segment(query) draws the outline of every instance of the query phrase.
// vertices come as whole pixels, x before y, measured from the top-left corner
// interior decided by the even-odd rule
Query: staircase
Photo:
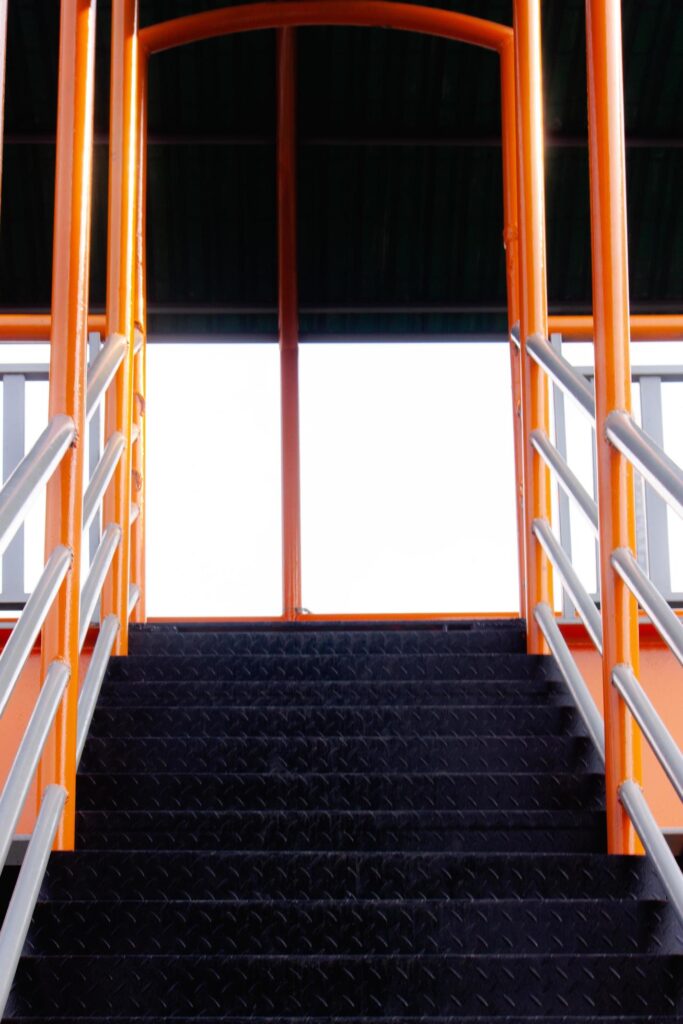
[[[290,1020],[430,1018],[476,1022],[683,1021],[683,944],[654,872],[643,858],[606,857],[601,767],[550,659],[527,657],[518,623],[471,623],[445,626],[301,627],[223,629],[150,626],[133,629],[130,658],[112,660],[81,763],[78,793],[78,853],[53,855],[7,1011],[11,1020],[92,1021]]]

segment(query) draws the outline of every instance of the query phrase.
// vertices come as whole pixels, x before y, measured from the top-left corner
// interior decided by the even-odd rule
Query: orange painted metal
[[[522,420],[525,443],[523,453],[526,574],[526,602],[527,639],[529,653],[544,653],[546,646],[533,614],[536,604],[543,601],[553,604],[552,577],[549,561],[532,535],[531,524],[535,517],[551,518],[551,487],[549,470],[543,461],[535,456],[529,439],[531,431],[538,429],[549,430],[549,395],[547,378],[539,366],[526,355],[526,339],[535,332],[547,337],[547,314],[542,83],[540,0],[514,0],[519,227],[520,279],[520,334],[522,357]]]
[[[286,620],[295,620],[302,605],[301,584],[300,442],[299,423],[297,235],[296,223],[296,42],[294,29],[280,29],[277,35],[277,200],[278,222],[278,282],[281,408],[283,613]]]
[[[128,351],[106,396],[105,433],[107,437],[118,429],[128,441],[103,501],[103,523],[117,522],[122,528],[122,536],[102,591],[102,615],[116,614],[121,624],[114,650],[116,654],[126,654],[128,639],[128,592],[130,580],[130,522],[132,455],[133,358],[136,266],[136,217],[138,122],[137,96],[138,60],[138,0],[112,0],[111,104],[110,119],[108,244],[107,271],[107,334],[119,333],[128,339]]]
[[[683,315],[654,315],[632,314],[630,318],[630,336],[632,341],[683,341]],[[549,332],[561,333],[565,341],[579,341],[592,340],[594,331],[592,316],[549,316]]]
[[[0,340],[4,341],[21,342],[50,341],[52,321],[51,314],[11,314],[0,314]],[[106,319],[104,315],[97,314],[88,316],[88,330],[104,335],[106,330]]]
[[[515,62],[514,45],[511,40],[500,50],[501,82],[503,184],[504,229],[503,236],[506,258],[508,317],[509,330],[519,321],[520,311],[519,286],[519,254],[516,114],[515,97]],[[521,353],[512,340],[509,345],[510,353],[515,474],[515,489],[518,547],[519,613],[524,614],[526,607],[526,556],[524,510],[524,467],[523,463],[524,443],[522,424],[521,395]]]
[[[501,24],[459,13],[404,3],[358,0],[301,0],[294,2],[278,2],[245,4],[200,13],[155,24],[141,30],[139,43],[152,53],[215,37],[245,31],[313,25],[339,25],[388,28],[439,36],[497,50],[511,39],[511,29]]]
[[[95,0],[61,0],[53,264],[49,417],[67,413],[76,423],[77,437],[47,486],[46,509],[46,557],[61,543],[73,551],[73,562],[42,631],[42,656],[41,679],[54,659],[64,661],[71,669],[70,680],[39,770],[39,794],[52,781],[66,787],[69,796],[55,842],[58,849],[74,849],[79,638],[80,575],[81,563],[87,334],[94,91]]]
[[[139,55],[137,108],[138,140],[138,153],[136,211],[135,256],[136,269],[135,280],[135,324],[142,337],[142,348],[134,357],[133,384],[133,424],[137,427],[138,437],[132,452],[132,478],[133,500],[138,504],[139,513],[131,528],[131,580],[140,588],[140,596],[133,611],[132,620],[139,623],[146,621],[146,560],[145,556],[146,512],[146,340],[146,185],[147,159],[147,57],[142,51]]]
[[[640,733],[611,680],[614,665],[628,663],[638,675],[638,611],[635,599],[610,564],[612,550],[622,545],[635,551],[635,508],[633,470],[627,459],[607,442],[604,423],[611,410],[631,410],[631,382],[629,336],[628,266],[621,15],[620,0],[586,0],[590,187],[594,322],[596,425],[602,623],[603,627],[603,686],[605,717],[607,820],[609,852],[622,854],[642,852],[634,829],[618,798],[618,787],[625,779],[641,780]]]

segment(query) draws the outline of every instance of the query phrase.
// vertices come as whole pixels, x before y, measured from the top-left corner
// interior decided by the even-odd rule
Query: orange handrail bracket
[[[135,295],[136,217],[135,203],[138,185],[137,162],[138,130],[137,101],[138,55],[138,0],[112,0],[112,32],[107,281],[107,334],[118,332],[128,340],[128,351],[107,394],[105,418],[106,437],[118,429],[126,439],[126,449],[120,460],[103,503],[103,523],[119,523],[123,535],[102,591],[102,615],[115,614],[122,625],[114,648],[117,654],[127,654],[128,594],[130,579],[130,522],[131,518],[132,430]]]
[[[146,185],[147,163],[147,58],[145,52],[139,51],[137,108],[138,154],[136,197],[135,269],[135,324],[141,338],[141,348],[133,357],[133,424],[137,430],[137,438],[132,449],[132,478],[133,500],[139,508],[139,513],[131,528],[131,581],[139,586],[140,596],[131,616],[134,622],[146,622],[146,566],[145,547],[146,525],[146,374]]]
[[[519,258],[517,151],[515,89],[515,58],[513,41],[511,40],[500,51],[502,126],[503,187],[504,225],[503,235],[506,259],[508,314],[508,329],[512,328],[519,320],[520,313],[518,264]],[[515,496],[517,523],[518,553],[519,603],[520,614],[524,614],[526,607],[526,566],[524,504],[524,473],[523,460],[524,444],[521,411],[521,350],[510,340],[511,383],[515,472]]]
[[[515,54],[519,215],[520,332],[522,371],[522,419],[524,438],[523,460],[525,495],[524,501],[526,572],[526,615],[529,653],[543,653],[547,648],[533,613],[537,603],[544,601],[553,605],[551,568],[548,560],[531,533],[531,523],[536,517],[551,518],[551,494],[549,469],[534,455],[529,436],[534,429],[549,430],[549,399],[548,382],[542,370],[526,353],[526,340],[534,333],[547,337],[547,296],[546,273],[544,176],[540,0],[514,0]]]
[[[618,798],[618,786],[626,779],[641,780],[640,733],[610,678],[615,664],[626,663],[638,674],[638,613],[635,599],[611,565],[612,549],[623,546],[635,551],[635,508],[633,471],[628,460],[607,442],[604,423],[611,410],[631,411],[631,380],[629,342],[629,315],[622,45],[620,0],[586,0],[590,186],[595,365],[596,427],[602,621],[603,625],[603,688],[605,715],[606,775],[608,844],[611,853],[642,853],[636,832]]]
[[[497,50],[511,40],[512,32],[509,26],[464,14],[406,3],[395,3],[379,0],[369,3],[364,0],[304,0],[246,4],[208,11],[155,24],[140,30],[140,43],[150,54],[195,42],[239,32],[287,27],[335,25],[387,28],[434,35]]]
[[[53,736],[48,740],[39,773],[39,793],[52,781],[65,787],[69,796],[56,838],[57,849],[73,849],[74,837],[79,639],[80,579],[82,531],[85,401],[87,350],[87,325],[94,93],[95,0],[61,0],[53,258],[49,417],[62,413],[72,417],[76,426],[76,439],[48,484],[46,503],[46,557],[61,543],[73,551],[73,562],[45,624],[42,635],[42,679],[53,660],[60,659],[70,666],[71,674],[65,697],[57,714]]]
[[[281,391],[282,505],[283,581],[283,614],[287,620],[295,619],[302,604],[301,562],[300,459],[299,415],[297,242],[296,221],[296,41],[294,28],[278,30],[277,41],[277,206],[278,228],[278,293]]]

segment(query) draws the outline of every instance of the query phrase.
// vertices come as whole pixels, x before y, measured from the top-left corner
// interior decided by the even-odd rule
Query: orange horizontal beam
[[[230,34],[258,30],[305,26],[339,25],[361,27],[374,27],[407,31],[442,37],[498,51],[512,40],[512,29],[504,25],[465,14],[405,3],[359,0],[285,0],[281,2],[253,3],[204,12],[158,23],[141,30],[139,36],[140,45],[150,54],[184,45]]]
[[[52,319],[51,314],[0,314],[0,341],[28,342],[33,341],[50,341],[50,336]],[[106,329],[106,319],[104,314],[90,314],[88,318],[88,330],[104,334]]]
[[[630,318],[630,335],[632,341],[674,341],[683,340],[683,315],[658,315],[633,314]],[[563,340],[572,341],[593,340],[593,316],[550,316],[548,320],[550,333],[562,333]]]

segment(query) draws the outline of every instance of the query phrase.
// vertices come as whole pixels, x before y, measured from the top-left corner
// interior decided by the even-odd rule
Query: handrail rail
[[[601,618],[596,606],[581,582],[568,557],[557,540],[547,520],[537,519],[533,520],[532,529],[534,534],[562,579],[564,586],[580,614],[585,626],[599,653],[602,653],[603,637]]]
[[[591,738],[603,762],[605,758],[605,744],[603,720],[557,623],[554,613],[547,603],[543,602],[536,606],[534,615],[563,676]]]
[[[79,644],[82,649],[93,613],[101,592],[102,587],[116,550],[122,538],[122,530],[118,524],[110,523],[103,532],[99,545],[91,564],[89,573],[83,586],[81,594]]]
[[[649,856],[669,897],[680,922],[683,923],[683,874],[650,809],[641,787],[631,779],[621,782],[618,793],[620,801],[626,810]]]
[[[104,494],[126,445],[125,437],[118,431],[114,431],[107,442],[97,465],[91,477],[83,497],[83,531],[87,530],[95,516],[100,506]]]
[[[608,415],[606,421],[606,434],[609,441],[627,458],[658,493],[679,515],[683,518],[683,472],[678,466],[638,425],[631,416],[621,411],[615,410]]]
[[[97,640],[94,647],[86,674],[82,684],[78,702],[77,747],[77,764],[79,763],[99,694],[114,642],[120,628],[120,623],[116,615],[110,613],[101,623]]]
[[[28,600],[0,655],[0,717],[3,714],[13,690],[54,599],[73,561],[73,555],[69,548],[60,545],[52,553],[47,561],[40,578]]]
[[[73,419],[65,415],[56,415],[50,422],[27,454],[16,467],[0,491],[0,554],[5,550],[25,516],[28,507],[40,488],[51,476],[74,439],[76,431]]]
[[[664,597],[642,569],[629,549],[619,548],[612,552],[611,561],[613,566],[650,618],[652,622],[675,656],[683,665],[683,624]]]
[[[131,583],[129,588],[128,601],[128,611],[129,617],[140,599],[140,589],[137,584]]]
[[[597,535],[599,526],[598,508],[597,504],[576,476],[560,453],[550,440],[545,432],[541,430],[533,430],[530,435],[531,444],[554,473],[566,494],[575,501]]]
[[[526,351],[562,389],[566,394],[570,396],[589,417],[594,423],[595,419],[595,401],[594,390],[586,379],[560,354],[541,335],[535,334],[526,339]]]
[[[128,346],[127,338],[123,334],[113,333],[104,344],[88,370],[86,398],[86,419],[89,420],[114,377],[125,356]]]
[[[55,836],[62,814],[67,795],[66,788],[52,783],[46,787],[38,816],[0,932],[0,1016],[3,1016],[13,979],[45,872]]]

